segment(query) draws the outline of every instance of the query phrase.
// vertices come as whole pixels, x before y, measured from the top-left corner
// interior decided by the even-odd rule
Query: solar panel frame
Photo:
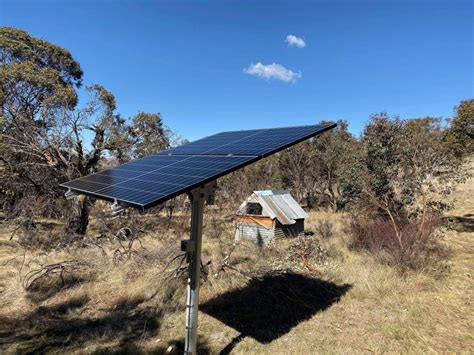
[[[299,127],[319,127],[316,131],[310,129],[308,134],[303,135],[294,140],[272,149],[268,149],[257,155],[233,153],[226,154],[207,151],[193,154],[176,152],[180,148],[186,145],[166,150],[150,156],[132,161],[110,169],[105,170],[61,184],[61,187],[69,189],[74,192],[113,202],[117,201],[127,207],[132,207],[144,210],[151,208],[181,194],[192,190],[197,187],[208,183],[239,169],[324,132],[338,126],[335,124],[328,125],[304,126]],[[228,168],[220,169],[211,169],[207,175],[197,176],[194,183],[191,178],[188,184],[180,185],[183,187],[161,191],[170,193],[161,193],[137,189],[137,195],[149,194],[146,199],[118,198],[116,192],[125,192],[135,189],[131,187],[115,186],[132,181],[142,181],[143,176],[152,177],[156,175],[168,175],[158,171],[164,169],[147,163],[161,160],[166,157],[167,161],[183,162],[192,159],[213,158],[214,163],[220,159],[237,159],[235,164],[228,164]],[[102,185],[108,185],[100,183],[100,176],[110,180],[116,179],[119,183],[106,186],[102,189],[97,189]],[[255,132],[255,135],[247,135],[246,137],[256,136],[266,131],[275,129],[263,129],[248,131],[236,131],[239,132]],[[157,186],[168,185],[173,183],[149,180],[150,184]],[[194,174],[200,174],[199,170],[203,170],[203,168],[196,167],[192,170]],[[285,127],[276,130],[293,129],[298,127]],[[180,175],[189,180],[190,175]],[[89,189],[84,188],[81,183],[89,187]],[[106,194],[109,189],[113,193]],[[176,173],[171,176],[181,176]],[[220,133],[234,133],[235,131]],[[137,168],[142,169],[137,172]]]

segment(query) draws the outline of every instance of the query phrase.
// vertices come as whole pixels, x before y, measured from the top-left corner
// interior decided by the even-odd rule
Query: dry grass
[[[451,251],[450,265],[445,271],[412,273],[402,276],[389,266],[383,265],[372,257],[347,249],[348,239],[345,232],[349,217],[329,212],[311,212],[306,228],[315,231],[314,246],[300,240],[281,240],[269,249],[261,249],[244,241],[236,247],[229,259],[230,268],[220,271],[223,260],[233,248],[233,226],[220,221],[227,212],[212,208],[207,212],[203,250],[203,260],[208,274],[202,288],[199,332],[201,353],[242,353],[302,354],[329,352],[425,352],[470,351],[474,350],[473,329],[474,319],[472,302],[473,296],[474,239],[473,226],[474,204],[474,181],[470,180],[456,192],[457,207],[448,218],[450,227],[443,242]],[[0,247],[0,352],[5,353],[25,352],[70,353],[164,353],[170,344],[178,344],[183,338],[185,283],[184,275],[174,278],[162,270],[168,261],[179,252],[179,240],[188,234],[188,216],[177,215],[168,228],[166,220],[141,215],[136,218],[146,232],[141,237],[145,250],[136,243],[132,259],[114,263],[113,253],[119,245],[114,239],[102,238],[101,248],[94,247],[26,252],[15,240],[9,241],[13,226],[1,224]],[[73,259],[87,261],[91,267],[69,272],[62,282],[57,274],[45,279],[27,291],[21,286],[26,273],[41,264],[49,264]],[[317,234],[323,220],[332,222],[331,233],[322,238]],[[99,235],[104,227],[96,218],[91,224],[90,237]],[[37,230],[42,236],[62,227],[53,220],[54,224],[48,231]],[[306,263],[294,251],[307,247]],[[116,220],[108,223],[117,230],[119,224],[131,222]]]

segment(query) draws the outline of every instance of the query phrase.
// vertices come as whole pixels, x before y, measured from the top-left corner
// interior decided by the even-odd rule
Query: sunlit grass
[[[10,241],[12,226],[7,223],[2,224],[0,242],[0,319],[2,352],[22,352],[34,350],[78,353],[98,351],[160,352],[184,338],[185,276],[170,278],[161,272],[170,257],[179,253],[179,240],[187,237],[187,219],[183,218],[166,230],[156,219],[148,221],[149,230],[142,238],[146,252],[137,247],[138,256],[129,261],[114,264],[112,256],[117,245],[112,242],[104,244],[105,255],[97,248],[25,252],[14,239]],[[321,273],[313,276],[336,285],[352,285],[338,302],[310,317],[269,343],[263,344],[250,337],[242,337],[234,344],[233,353],[304,354],[323,352],[453,352],[469,351],[474,348],[472,326],[474,322],[473,305],[474,233],[468,229],[448,230],[444,242],[452,251],[448,270],[438,274],[430,272],[412,272],[402,276],[394,269],[381,263],[372,256],[354,252],[347,248],[346,228],[348,216],[327,211],[311,212],[306,224],[306,230],[316,231],[320,221],[326,220],[332,223],[332,235],[326,239],[314,234],[329,257],[325,262],[311,261]],[[288,261],[288,247],[293,240],[281,240],[270,248],[261,250],[245,240],[236,247],[229,259],[235,270],[229,269],[219,272],[221,263],[233,248],[233,225],[227,222],[218,224],[222,230],[209,232],[211,221],[207,216],[203,249],[203,264],[209,263],[207,280],[202,283],[201,304],[237,288],[244,288],[249,281],[247,274],[264,274],[272,270],[289,268],[312,276],[311,272],[299,261]],[[22,278],[32,265],[33,258],[44,264],[73,259],[87,260],[92,266],[92,273],[78,272],[74,282],[63,287],[58,278],[45,281],[52,291],[45,295],[34,294],[22,288]],[[203,352],[218,353],[241,333],[205,313],[201,313],[199,333]],[[456,192],[457,208],[449,213],[454,217],[472,218],[474,211],[474,183],[471,179]],[[99,223],[92,221],[89,233],[92,237],[99,229]],[[62,226],[54,221],[56,229]],[[230,211],[217,211],[223,215]]]

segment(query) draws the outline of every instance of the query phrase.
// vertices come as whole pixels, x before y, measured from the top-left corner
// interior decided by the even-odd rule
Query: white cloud
[[[273,79],[280,80],[286,82],[294,82],[298,79],[302,77],[302,72],[294,72],[290,70],[279,64],[274,63],[266,65],[259,62],[251,65],[249,67],[244,69],[244,73],[256,76],[260,78],[267,79]]]
[[[288,43],[288,46],[295,46],[299,48],[304,48],[306,45],[305,41],[301,38],[293,35],[287,35],[286,39],[284,41]]]

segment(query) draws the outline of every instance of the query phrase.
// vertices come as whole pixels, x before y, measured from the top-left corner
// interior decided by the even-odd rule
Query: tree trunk
[[[86,232],[89,221],[89,212],[88,199],[86,195],[81,195],[72,199],[71,208],[71,213],[66,224],[65,235],[65,239],[66,243],[70,243],[76,240],[83,238]]]

